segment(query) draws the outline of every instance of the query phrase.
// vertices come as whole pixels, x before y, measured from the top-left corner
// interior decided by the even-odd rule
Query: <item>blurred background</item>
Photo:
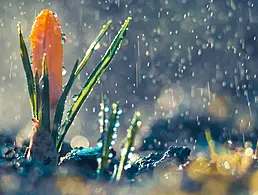
[[[133,18],[125,39],[119,51],[112,62],[109,70],[105,73],[80,112],[79,116],[65,139],[70,140],[76,136],[81,135],[87,138],[88,142],[84,139],[83,143],[92,146],[99,137],[98,122],[99,106],[102,94],[107,94],[109,103],[119,101],[123,111],[120,123],[119,136],[123,138],[135,110],[140,111],[143,124],[137,143],[151,133],[158,137],[171,140],[188,138],[192,136],[195,141],[199,136],[199,132],[213,124],[217,125],[213,130],[218,132],[218,139],[229,139],[235,135],[244,139],[256,139],[257,110],[258,94],[257,76],[258,72],[257,64],[258,38],[258,6],[255,1],[239,0],[91,0],[23,0],[0,0],[0,131],[27,136],[31,125],[30,121],[31,117],[25,77],[19,54],[19,46],[16,26],[19,20],[22,24],[24,36],[29,47],[28,39],[35,16],[43,9],[49,9],[56,13],[61,22],[62,28],[67,37],[64,47],[64,80],[67,81],[76,58],[82,58],[86,50],[103,25],[110,19],[113,21],[112,26],[76,82],[68,103],[72,103],[72,96],[78,92],[114,37],[124,20],[129,16]],[[159,122],[157,127],[152,125],[159,119],[164,119]],[[196,134],[191,132],[197,130]],[[185,125],[188,120],[189,125]]]

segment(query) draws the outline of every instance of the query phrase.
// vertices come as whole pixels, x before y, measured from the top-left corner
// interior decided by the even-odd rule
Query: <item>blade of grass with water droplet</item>
[[[77,77],[80,72],[85,65],[88,61],[91,56],[95,50],[96,45],[98,44],[103,37],[107,31],[112,21],[110,20],[104,25],[103,26],[101,30],[95,39],[91,44],[87,51],[86,52],[86,53],[83,59],[79,65],[77,70],[75,74],[76,76]]]
[[[105,94],[102,99],[102,102],[100,107],[101,111],[101,119],[100,117],[101,122],[99,127],[101,135],[101,138],[99,139],[103,140],[104,136],[104,131],[108,130],[107,129],[107,123],[105,122],[107,118],[107,114],[109,110],[109,108],[107,107],[107,98]],[[108,108],[108,110],[105,109],[107,109]]]
[[[22,60],[23,66],[25,72],[27,84],[29,94],[30,102],[32,113],[33,118],[37,117],[36,116],[36,101],[35,86],[32,69],[27,49],[22,33],[22,31],[21,26],[20,21],[17,26],[18,27],[18,31],[20,43],[20,55]]]
[[[41,111],[42,115],[40,123],[42,128],[46,131],[52,132],[50,130],[50,107],[49,90],[49,81],[48,68],[46,62],[46,53],[43,54],[42,67],[42,75],[43,79],[42,92],[42,101]]]
[[[136,134],[141,125],[141,122],[139,118],[140,117],[140,113],[138,112],[136,112],[131,122],[131,124],[128,130],[127,137],[126,136],[124,147],[122,152],[121,150],[121,156],[119,165],[118,170],[116,177],[116,181],[119,181],[121,177],[124,167],[128,159],[128,155],[130,154],[131,150],[132,146],[133,147]]]
[[[101,175],[104,168],[106,167],[111,149],[112,145],[112,141],[114,140],[113,136],[116,132],[116,128],[115,126],[118,121],[119,117],[119,105],[114,103],[112,105],[111,114],[109,118],[109,125],[107,131],[103,131],[102,140],[102,145],[101,160],[102,161],[98,162],[98,169],[97,174],[98,172],[99,176]],[[105,124],[105,121],[104,122]]]
[[[80,92],[77,99],[73,104],[69,110],[65,121],[61,128],[61,132],[60,130],[59,135],[57,146],[59,152],[60,149],[65,136],[74,119],[78,113],[84,103],[89,96],[100,77],[105,71],[110,63],[116,52],[119,48],[125,35],[128,26],[131,19],[132,18],[128,18],[124,23],[118,33],[115,37],[110,46],[106,52],[101,60],[93,71]]]

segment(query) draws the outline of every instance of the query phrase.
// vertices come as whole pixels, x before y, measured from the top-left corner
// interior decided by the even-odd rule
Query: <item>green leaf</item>
[[[41,122],[41,126],[45,131],[49,131],[50,133],[50,107],[49,90],[49,81],[48,68],[46,62],[46,53],[43,54],[42,67],[42,75],[43,79],[42,90],[42,103],[41,110],[42,108],[41,114],[42,112]]]
[[[55,144],[56,142],[58,129],[60,126],[63,115],[64,110],[65,106],[65,103],[67,99],[67,97],[76,77],[75,73],[77,69],[79,62],[77,59],[76,62],[74,66],[69,79],[59,100],[56,108],[54,120],[52,133],[52,137],[54,141]]]
[[[35,88],[36,100],[36,108],[35,113],[36,111],[36,117],[39,122],[41,120],[41,116],[40,103],[41,99],[40,101],[40,92],[39,77],[38,70],[36,70],[35,73],[35,82],[34,80],[35,84]]]
[[[64,123],[61,127],[61,131],[59,133],[60,137],[58,139],[57,147],[59,151],[61,148],[62,143],[67,132],[79,111],[88,97],[102,74],[104,73],[121,44],[125,34],[131,18],[129,17],[124,23],[108,49],[101,60],[93,71],[80,92],[77,99],[73,104],[70,109],[67,113],[67,116]]]
[[[128,159],[128,155],[129,155],[134,144],[135,137],[138,130],[141,126],[141,122],[139,118],[140,117],[140,113],[139,112],[135,112],[135,114],[131,122],[131,124],[128,130],[127,137],[126,137],[124,146],[121,152],[121,156],[120,163],[118,169],[118,171],[116,176],[116,180],[119,181],[121,177],[123,169],[124,169],[124,165],[125,165]]]
[[[23,67],[25,72],[27,83],[28,90],[29,94],[30,102],[32,113],[33,118],[37,117],[36,116],[36,101],[35,86],[34,81],[33,74],[29,57],[27,49],[25,42],[23,38],[21,26],[20,21],[17,26],[18,26],[18,31],[20,43],[20,54],[22,59]]]

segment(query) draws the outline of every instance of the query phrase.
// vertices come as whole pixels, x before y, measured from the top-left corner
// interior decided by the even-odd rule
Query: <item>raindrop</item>
[[[200,48],[198,51],[198,55],[201,55],[202,54],[202,50]]]
[[[96,147],[102,147],[103,146],[102,142],[98,142],[96,145],[98,146]]]
[[[120,124],[118,121],[115,125],[116,129],[117,128],[121,125]]]
[[[78,99],[78,94],[74,94],[72,97],[72,100],[75,101]]]
[[[66,34],[62,32],[61,35],[62,33],[62,44],[65,44],[67,40]]]
[[[117,134],[113,134],[112,138],[115,139],[117,138]]]
[[[65,67],[63,65],[62,70],[62,76],[66,75],[67,71]]]
[[[113,156],[113,154],[111,153],[109,153],[108,158],[112,158]]]
[[[55,18],[57,18],[57,14],[58,13],[54,12],[52,13]]]
[[[94,48],[94,50],[98,50],[100,47],[100,43],[98,42]]]
[[[121,109],[118,111],[118,115],[121,115],[122,114],[122,110]]]

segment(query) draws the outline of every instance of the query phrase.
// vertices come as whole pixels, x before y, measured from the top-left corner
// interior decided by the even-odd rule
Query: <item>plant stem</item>
[[[27,159],[32,159],[33,161],[37,161],[42,163],[45,165],[56,166],[58,162],[58,154],[55,146],[52,137],[49,132],[44,129],[39,127],[39,124],[37,120],[32,121],[34,124],[32,128],[30,143],[29,147],[28,147],[25,155]]]

